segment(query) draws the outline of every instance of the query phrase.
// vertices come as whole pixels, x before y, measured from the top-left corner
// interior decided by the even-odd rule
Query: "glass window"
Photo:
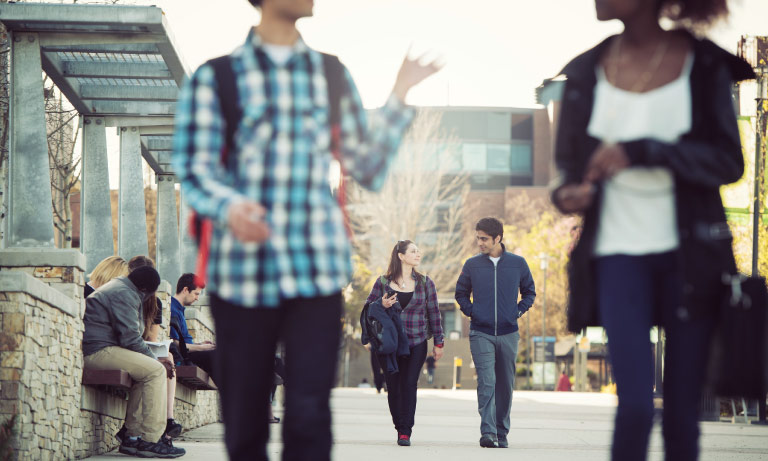
[[[462,165],[464,170],[471,171],[486,171],[486,144],[475,144],[467,143],[462,145]]]
[[[489,144],[487,147],[487,171],[500,172],[510,172],[510,162],[511,146],[506,144]]]
[[[526,143],[521,143],[519,144],[512,144],[510,147],[511,151],[510,162],[510,171],[516,173],[525,173],[530,174],[532,171],[532,152],[531,145]]]

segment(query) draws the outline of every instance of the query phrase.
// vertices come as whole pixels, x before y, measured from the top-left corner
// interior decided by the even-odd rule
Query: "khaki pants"
[[[83,358],[86,369],[122,369],[128,372],[134,383],[129,394],[125,426],[128,436],[141,436],[142,439],[153,443],[159,441],[165,429],[166,423],[167,385],[167,375],[165,367],[158,361],[143,354],[119,347],[107,347]]]

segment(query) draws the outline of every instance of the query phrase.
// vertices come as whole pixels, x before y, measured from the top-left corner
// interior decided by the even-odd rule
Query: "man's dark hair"
[[[489,235],[495,241],[496,237],[499,236],[503,238],[503,225],[500,220],[492,217],[486,217],[479,220],[476,226],[476,231],[481,231]]]
[[[153,268],[149,266],[142,266],[130,272],[128,276],[129,280],[141,291],[147,293],[155,293],[161,281],[157,271]]]
[[[191,292],[198,288],[204,288],[204,286],[198,286],[195,282],[195,277],[196,277],[194,273],[184,273],[178,280],[176,290],[176,295],[182,292],[184,288],[187,288],[189,292]]]
[[[262,0],[249,0],[249,2],[253,5],[251,6],[257,7],[261,7],[262,3]]]

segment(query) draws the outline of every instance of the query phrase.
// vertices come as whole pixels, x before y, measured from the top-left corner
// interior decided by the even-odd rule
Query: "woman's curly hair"
[[[691,28],[695,28],[707,26],[727,16],[729,12],[728,4],[728,0],[659,0],[659,7],[660,17],[667,18],[678,24]]]

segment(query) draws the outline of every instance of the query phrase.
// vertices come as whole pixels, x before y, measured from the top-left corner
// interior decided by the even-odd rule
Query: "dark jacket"
[[[456,285],[455,298],[458,302],[463,313],[471,318],[470,328],[490,335],[504,335],[518,331],[517,319],[532,306],[536,295],[534,282],[525,259],[507,251],[502,243],[502,255],[496,267],[488,255],[479,254],[468,259],[465,263]],[[518,304],[518,292],[523,296]]]
[[[397,357],[410,355],[410,350],[407,337],[397,309],[391,308],[384,308],[380,298],[367,304],[367,315],[371,318],[379,322],[382,326],[382,331],[378,338],[381,345],[377,350],[373,351],[379,356],[379,362],[384,370],[390,373],[397,373],[399,369],[397,362]],[[364,333],[361,339],[363,345],[368,344],[372,340],[366,336],[367,332],[364,329]]]
[[[117,346],[155,358],[143,339],[142,334],[144,330],[143,311],[142,307],[143,295],[127,277],[117,277],[109,282],[93,293],[86,300],[86,308],[83,320],[84,324],[84,329],[82,345],[84,357],[90,355],[106,347]]]
[[[682,318],[711,314],[722,291],[721,277],[723,272],[735,272],[735,264],[731,246],[732,240],[719,192],[719,186],[737,181],[743,174],[744,166],[731,89],[734,82],[755,77],[747,63],[706,40],[691,38],[693,43],[694,61],[690,77],[692,123],[690,131],[673,144],[650,139],[641,139],[622,143],[632,166],[663,166],[671,169],[675,182],[677,223],[680,245],[678,253],[683,277],[683,308],[677,311]],[[563,184],[581,183],[588,161],[600,142],[586,133],[592,112],[597,65],[604,52],[609,49],[611,37],[573,60],[560,72],[567,77],[564,90],[555,151],[556,162],[561,171]],[[587,326],[598,325],[592,257],[599,219],[601,192],[599,187],[592,205],[585,213],[581,235],[572,253],[568,268],[570,292],[568,311],[568,329],[575,333]]]

